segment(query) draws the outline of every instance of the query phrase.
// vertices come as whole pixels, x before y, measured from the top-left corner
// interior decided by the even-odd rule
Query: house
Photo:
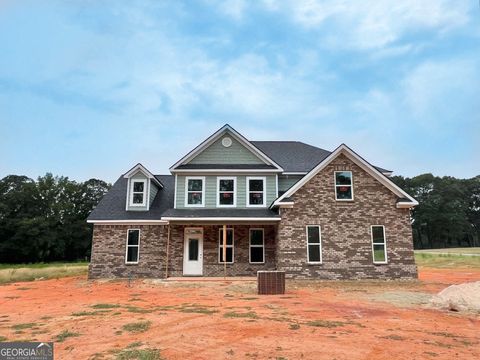
[[[249,141],[229,125],[225,125],[170,167],[171,175],[155,175],[139,163],[119,178],[90,215],[87,221],[93,224],[93,240],[89,278],[134,277],[161,278],[187,276],[253,276],[260,270],[284,270],[288,278],[315,279],[415,278],[417,274],[414,259],[410,210],[419,203],[389,179],[391,172],[371,164],[344,144],[330,152],[301,142],[289,141]]]

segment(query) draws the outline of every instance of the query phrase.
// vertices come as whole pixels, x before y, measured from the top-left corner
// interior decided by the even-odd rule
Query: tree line
[[[59,177],[49,173],[35,180],[25,176],[9,175],[0,180],[0,263],[23,263],[85,260],[89,258],[90,254],[92,231],[92,226],[86,223],[86,218],[110,187],[105,181],[93,179],[83,182],[70,181],[67,177]]]
[[[428,173],[411,178],[397,176],[391,177],[394,182],[417,200],[420,204],[412,210],[412,224],[414,244],[415,249],[480,246],[480,175],[470,179],[458,179],[450,176],[438,177]]]
[[[48,173],[34,180],[25,176],[9,175],[0,180],[0,263],[20,263],[81,260],[89,258],[92,234],[92,226],[86,223],[87,216],[111,186],[105,181],[93,179],[83,182],[72,181],[66,177],[59,177]],[[480,246],[480,176],[469,179],[459,179],[452,177],[436,177],[431,174],[425,174],[410,178],[399,176],[391,177],[394,182],[418,200],[420,204],[412,211],[412,222],[414,245],[416,249],[464,246]]]

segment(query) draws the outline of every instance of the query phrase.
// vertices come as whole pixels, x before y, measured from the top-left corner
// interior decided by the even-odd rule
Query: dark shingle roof
[[[294,141],[250,141],[253,144],[283,168],[285,172],[308,172],[331,154],[331,152],[302,142]],[[376,167],[379,171],[383,173],[391,171],[378,167]]]
[[[116,181],[110,190],[102,199],[94,210],[89,215],[88,220],[159,220],[163,212],[169,208],[173,208],[174,194],[174,185],[175,177],[172,175],[154,175],[164,186],[158,192],[151,206],[149,211],[126,211],[127,179],[122,176]]]
[[[256,217],[273,218],[271,217],[280,218],[279,214],[267,208],[261,209],[170,209],[164,212],[162,216],[165,217],[181,217],[190,219],[202,217],[210,217],[214,218],[227,217],[239,218],[246,217]]]

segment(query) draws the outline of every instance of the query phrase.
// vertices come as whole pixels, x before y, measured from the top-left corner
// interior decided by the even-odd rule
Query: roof
[[[243,209],[238,208],[234,209],[170,209],[164,212],[162,216],[167,219],[170,218],[183,218],[187,219],[208,218],[216,219],[214,218],[227,218],[232,219],[249,218],[280,219],[280,215],[278,213],[267,208],[257,209]]]
[[[162,213],[169,208],[173,208],[174,200],[175,177],[172,175],[155,175],[155,178],[162,183],[164,187],[159,190],[151,206],[149,211],[126,211],[125,207],[127,192],[127,187],[128,179],[122,176],[118,179],[92,212],[90,214],[87,220],[160,220]]]
[[[250,142],[271,158],[284,169],[284,172],[300,172],[305,173],[310,171],[332,153],[330,151],[297,141],[252,141]],[[383,173],[391,173],[392,171],[375,166],[376,169]]]

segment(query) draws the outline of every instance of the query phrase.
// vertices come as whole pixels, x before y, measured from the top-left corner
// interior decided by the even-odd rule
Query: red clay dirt
[[[480,314],[462,314],[429,308],[428,301],[430,295],[452,284],[480,280],[480,270],[464,269],[421,269],[419,282],[287,282],[287,294],[283,296],[257,296],[254,282],[219,281],[213,282],[93,281],[78,277],[0,285],[0,335],[9,341],[28,340],[55,342],[56,359],[110,359],[125,354],[126,349],[159,349],[162,358],[171,359],[438,359],[480,359]],[[150,321],[150,328],[143,332],[130,332],[122,328],[125,324]],[[56,336],[65,330],[78,334],[58,343]]]

